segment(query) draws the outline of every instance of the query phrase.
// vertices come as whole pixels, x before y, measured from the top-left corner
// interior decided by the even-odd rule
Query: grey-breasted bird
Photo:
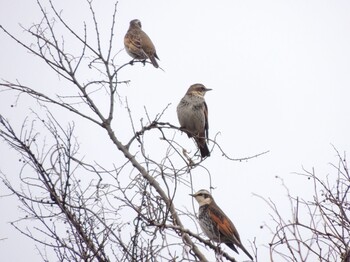
[[[202,158],[210,156],[210,152],[207,145],[206,140],[208,137],[208,108],[204,98],[205,92],[212,90],[208,88],[201,84],[192,84],[189,88],[185,95],[181,100],[177,107],[177,113],[179,122],[182,130],[186,132],[189,137],[194,137],[195,140],[200,150]]]
[[[196,199],[199,204],[198,220],[201,228],[210,240],[220,243],[224,243],[238,254],[238,251],[235,246],[239,247],[252,261],[254,259],[244,247],[241,242],[239,234],[234,225],[231,221],[226,215],[218,206],[215,202],[211,194],[205,189],[200,189],[196,194],[189,194]]]
[[[130,21],[130,25],[128,30],[124,38],[124,43],[126,51],[133,59],[145,60],[149,58],[155,68],[158,68],[159,66],[156,59],[160,60],[157,55],[155,47],[148,35],[140,28],[142,28],[140,20],[136,19]]]

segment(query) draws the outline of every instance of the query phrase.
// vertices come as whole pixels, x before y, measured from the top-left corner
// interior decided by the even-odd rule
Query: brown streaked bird
[[[198,220],[201,228],[210,240],[220,243],[224,243],[238,254],[238,251],[235,246],[239,247],[252,261],[254,259],[244,247],[241,242],[239,234],[234,225],[231,221],[226,215],[218,206],[215,202],[211,194],[205,189],[201,189],[196,194],[189,194],[196,199],[199,204]]]
[[[124,43],[126,51],[133,59],[145,60],[149,58],[155,68],[158,68],[159,66],[156,59],[160,60],[157,55],[155,47],[148,35],[141,29],[141,23],[139,19],[135,19],[130,21],[130,25],[128,30],[124,38]]]
[[[207,145],[206,140],[208,137],[208,108],[204,98],[206,92],[212,90],[208,88],[201,84],[192,84],[189,88],[185,95],[181,100],[177,107],[177,113],[179,122],[182,130],[186,132],[189,137],[194,137],[195,140],[200,150],[202,158],[210,156],[210,152]]]

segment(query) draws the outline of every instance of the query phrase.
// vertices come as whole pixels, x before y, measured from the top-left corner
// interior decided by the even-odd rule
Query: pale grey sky
[[[215,200],[231,218],[239,231],[244,245],[250,250],[248,240],[252,241],[256,236],[261,259],[267,259],[267,250],[260,245],[269,243],[270,236],[258,227],[269,220],[268,209],[253,193],[274,199],[283,209],[286,202],[285,194],[275,176],[283,177],[293,193],[307,196],[311,188],[304,180],[291,173],[313,168],[322,175],[331,172],[328,162],[337,161],[331,143],[341,152],[350,150],[349,93],[350,79],[350,1],[219,1],[201,1],[121,0],[118,5],[117,24],[115,32],[115,55],[123,48],[123,38],[131,19],[139,18],[145,30],[155,44],[163,71],[138,64],[120,72],[119,80],[131,80],[130,86],[121,88],[120,94],[128,99],[135,121],[144,116],[144,105],[152,117],[162,111],[169,102],[171,105],[162,120],[178,125],[175,107],[190,85],[198,82],[213,90],[206,95],[209,112],[210,138],[219,133],[217,140],[227,154],[235,158],[245,157],[269,150],[269,154],[244,162],[231,162],[222,157],[217,147],[203,164],[211,173]],[[0,32],[0,78],[13,81],[17,79],[24,84],[37,86],[38,90],[61,90],[65,83],[47,70],[41,61],[29,54]],[[17,202],[7,199],[0,199],[0,205],[8,211],[0,219],[1,227],[0,240],[0,253],[3,261],[35,261],[38,257],[33,245],[6,223],[18,216]],[[41,19],[35,1],[1,0],[0,24],[21,39],[28,39],[18,24],[27,27]],[[18,128],[26,116],[31,100],[23,97],[17,107],[11,108],[16,99],[9,93],[2,93],[0,97],[1,112]],[[92,153],[88,158],[111,164],[112,157],[94,153],[94,149],[107,152],[109,141],[105,138],[100,138],[98,130],[78,134],[83,149]],[[65,1],[56,1],[64,16],[81,33],[83,21],[89,21],[89,14],[84,1]],[[102,37],[107,40],[110,28],[112,1],[95,2]],[[11,176],[16,176],[18,169],[18,156],[8,152],[8,147],[1,142],[0,155],[10,155],[1,160],[0,169]],[[192,172],[195,190],[209,187],[208,177],[203,169],[199,168]],[[178,203],[192,210],[189,204],[188,188],[182,188],[177,198]],[[195,149],[192,141],[180,133],[175,136],[185,146]],[[131,60],[123,50],[114,60],[121,64]],[[84,130],[86,123],[77,123],[77,130]],[[121,137],[129,137],[126,131]],[[243,253],[236,258],[245,258]],[[121,118],[128,122],[125,114]]]

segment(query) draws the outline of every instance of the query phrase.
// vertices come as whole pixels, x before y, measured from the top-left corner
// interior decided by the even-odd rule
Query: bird
[[[210,152],[207,145],[206,140],[208,137],[208,132],[209,128],[208,123],[208,108],[204,98],[206,92],[212,90],[212,89],[207,88],[202,84],[197,83],[190,86],[185,95],[181,100],[177,107],[177,114],[180,125],[181,130],[185,131],[189,137],[194,137],[195,140],[200,150],[201,156],[202,158],[210,156]]]
[[[134,59],[145,60],[149,58],[154,67],[158,68],[159,66],[156,60],[157,59],[159,60],[155,47],[148,35],[143,31],[140,20],[135,19],[130,21],[130,25],[128,30],[124,38],[124,45],[127,53]]]
[[[194,194],[189,194],[196,199],[199,205],[198,220],[201,228],[204,233],[208,236],[210,240],[220,243],[224,243],[234,251],[238,254],[238,251],[235,246],[239,247],[252,261],[253,258],[241,243],[240,237],[237,230],[232,222],[228,217],[220,208],[216,203],[213,198],[211,194],[206,189],[202,189]]]

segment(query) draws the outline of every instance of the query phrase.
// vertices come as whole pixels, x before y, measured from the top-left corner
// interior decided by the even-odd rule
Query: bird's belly
[[[145,59],[149,58],[145,55],[145,53],[141,51],[137,52],[130,50],[127,48],[125,49],[128,54],[135,59]]]
[[[211,223],[204,223],[203,221],[199,221],[200,226],[202,230],[208,237],[210,239],[213,241],[218,242],[220,242],[220,236],[219,232],[215,229]]]
[[[182,127],[195,134],[203,131],[205,127],[204,116],[198,111],[199,110],[195,111],[191,109],[182,109],[184,110],[183,113],[180,114],[179,120],[181,127]]]

